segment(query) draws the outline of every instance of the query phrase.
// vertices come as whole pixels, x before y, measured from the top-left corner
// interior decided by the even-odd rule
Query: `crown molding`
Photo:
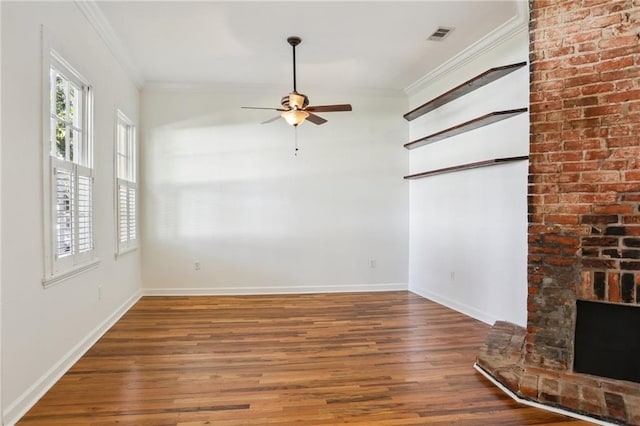
[[[517,0],[516,4],[517,10],[516,15],[478,41],[468,47],[456,55],[405,88],[404,91],[408,96],[415,94],[430,84],[442,77],[460,68],[470,62],[474,59],[524,31],[528,31],[529,19],[529,9],[528,2],[521,0]]]
[[[93,27],[119,63],[124,69],[127,74],[132,80],[138,89],[142,88],[145,82],[139,68],[131,58],[120,39],[94,0],[75,0],[75,2],[88,21]]]

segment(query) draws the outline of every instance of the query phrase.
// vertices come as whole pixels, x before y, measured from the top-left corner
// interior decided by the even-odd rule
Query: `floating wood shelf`
[[[477,168],[490,166],[510,162],[526,160],[530,157],[526,156],[518,156],[516,157],[511,157],[494,159],[460,165],[433,170],[415,174],[404,176],[404,179],[409,180],[417,179],[452,172]]]
[[[407,121],[411,121],[443,105],[469,93],[494,81],[526,65],[526,61],[509,65],[492,68],[477,76],[446,92],[407,113],[403,116]]]
[[[527,111],[527,108],[517,109],[493,112],[476,118],[466,122],[441,131],[410,142],[403,146],[407,149],[413,149],[419,147],[453,136],[482,127],[492,123],[506,119]]]

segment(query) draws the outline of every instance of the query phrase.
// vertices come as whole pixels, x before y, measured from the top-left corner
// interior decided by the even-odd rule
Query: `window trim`
[[[70,64],[64,58],[54,46],[52,37],[42,25],[41,30],[42,49],[41,53],[42,77],[41,83],[42,127],[42,159],[43,181],[42,191],[43,211],[42,231],[43,239],[43,269],[42,286],[46,288],[93,269],[100,265],[100,260],[96,256],[95,239],[91,250],[88,254],[77,256],[74,263],[67,265],[57,262],[53,244],[56,240],[55,216],[56,212],[52,204],[53,192],[52,185],[56,184],[53,175],[54,171],[55,157],[51,157],[51,103],[50,70],[52,66],[58,70],[67,78],[82,87],[84,113],[82,118],[85,136],[87,138],[88,152],[86,152],[86,164],[76,167],[88,167],[93,175],[93,90],[87,79]],[[95,214],[95,187],[92,183],[92,193],[91,210]],[[95,237],[95,216],[94,214],[92,228],[93,240]]]
[[[139,235],[138,216],[139,194],[137,181],[138,169],[137,159],[138,157],[138,146],[136,134],[136,127],[133,121],[119,109],[117,109],[114,130],[114,203],[115,235],[115,245],[116,249],[115,254],[116,259],[122,255],[136,251],[138,248]],[[134,239],[128,239],[123,243],[120,238],[121,234],[121,217],[120,192],[121,186],[134,189],[135,193],[135,199],[134,216],[136,233]],[[128,164],[131,180],[125,179],[119,177],[119,125],[125,125],[127,129],[127,151],[129,151],[129,159]],[[126,209],[129,211],[129,204]]]

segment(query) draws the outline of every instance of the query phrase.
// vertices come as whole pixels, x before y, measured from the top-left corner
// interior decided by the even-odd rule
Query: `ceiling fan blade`
[[[305,111],[310,112],[331,112],[348,111],[352,111],[352,106],[349,104],[337,104],[335,105],[330,105],[310,106],[306,108],[305,107]]]
[[[240,108],[244,109],[248,109],[265,110],[270,110],[281,111],[285,111],[285,110],[280,108],[262,107],[249,107],[243,106]]]
[[[261,124],[267,124],[273,122],[277,120],[282,117],[279,115],[274,117],[273,117],[260,123]]]
[[[307,116],[306,120],[311,122],[317,125],[319,125],[323,124],[327,122],[327,120],[319,116],[312,113],[309,113],[308,118]]]

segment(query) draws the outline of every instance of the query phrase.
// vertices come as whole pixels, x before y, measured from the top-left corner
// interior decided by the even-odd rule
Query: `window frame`
[[[139,229],[138,215],[139,195],[137,182],[138,168],[137,160],[138,156],[138,146],[136,134],[136,127],[133,121],[118,108],[116,114],[114,145],[114,194],[116,258],[124,254],[137,250]],[[124,139],[125,153],[121,152],[121,127],[124,128]],[[122,239],[124,223],[126,238]],[[123,190],[125,191],[124,204],[122,194]],[[123,164],[125,170],[120,169]],[[126,217],[122,217],[124,212]],[[133,206],[131,202],[133,197]]]
[[[91,84],[53,47],[43,28],[42,33],[42,113],[43,123],[42,127],[43,165],[43,218],[44,262],[42,283],[45,288],[59,283],[86,271],[96,268],[101,261],[96,257],[95,242],[95,195],[93,155],[93,90]],[[52,155],[52,124],[54,120],[52,116],[52,94],[56,92],[51,79],[52,68],[60,75],[80,90],[79,94],[82,107],[80,127],[81,131],[77,154],[81,157],[82,161],[72,161]],[[81,211],[80,203],[87,202],[77,195],[77,200],[71,204],[72,210],[72,245],[80,247],[79,231],[81,218],[86,218],[87,213],[90,218],[89,225],[90,249],[72,251],[70,255],[58,257],[57,242],[57,213],[58,205],[54,199],[58,194],[56,187],[58,169],[69,173],[73,193],[80,194],[80,186],[89,185],[88,194],[88,213]]]

